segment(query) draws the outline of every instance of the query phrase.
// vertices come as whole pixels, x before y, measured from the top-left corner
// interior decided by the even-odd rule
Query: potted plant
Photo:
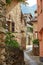
[[[39,46],[39,40],[38,39],[34,39],[33,41],[33,45]]]
[[[39,54],[39,40],[38,39],[34,39],[33,42],[33,54],[36,56],[40,55]]]

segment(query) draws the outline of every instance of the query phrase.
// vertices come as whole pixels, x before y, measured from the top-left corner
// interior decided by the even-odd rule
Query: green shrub
[[[16,38],[9,32],[7,33],[6,34],[5,43],[8,47],[9,46],[17,48],[16,47],[18,48],[19,46],[18,42],[14,39],[12,38]]]
[[[33,44],[35,44],[39,45],[39,40],[38,39],[34,39],[33,42]]]

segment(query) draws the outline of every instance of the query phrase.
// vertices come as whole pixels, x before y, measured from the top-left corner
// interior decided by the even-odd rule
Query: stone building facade
[[[34,12],[34,16],[31,20],[30,23],[34,24],[33,25],[33,39],[37,39],[38,37],[38,28],[37,30],[38,26],[38,20],[37,19],[38,15],[37,11]]]
[[[5,3],[6,4],[5,0],[0,0],[0,65],[6,65],[6,62],[4,62],[5,60],[5,55],[4,57],[5,51],[5,47],[4,40],[4,36],[5,32],[4,25],[6,21],[5,17],[6,19],[5,14],[5,5],[6,7]]]
[[[24,41],[26,40],[23,40],[22,37],[24,37],[25,39],[26,34],[26,28],[24,23],[23,16],[21,10],[20,3],[16,3],[18,4],[12,8],[11,11],[9,11],[6,15],[6,22],[7,20],[6,27],[6,32],[7,30],[13,33],[14,36],[15,34],[15,38],[19,43],[21,47],[22,44],[22,42],[24,47],[26,42]],[[25,42],[23,44],[22,39],[23,41]]]
[[[6,19],[4,18],[6,18],[5,15],[5,3],[6,5],[5,0],[3,1],[4,0],[0,0],[0,42],[3,41],[1,39],[3,39],[3,35],[5,32],[4,26],[5,26]]]
[[[31,45],[32,45],[32,40],[33,34],[31,30],[30,31],[30,27],[32,30],[32,25],[30,24],[29,23],[32,17],[33,16],[29,13],[27,13],[29,14],[25,13],[23,14],[26,27],[26,46]]]

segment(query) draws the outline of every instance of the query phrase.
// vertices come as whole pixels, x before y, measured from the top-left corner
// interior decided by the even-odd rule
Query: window
[[[12,32],[14,32],[14,28],[15,24],[16,23],[12,22]]]
[[[7,24],[6,28],[9,32],[10,30],[10,21],[7,21],[7,22],[6,26]]]

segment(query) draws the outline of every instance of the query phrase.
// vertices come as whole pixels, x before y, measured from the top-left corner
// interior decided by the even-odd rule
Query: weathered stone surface
[[[0,57],[3,62],[5,60],[5,56],[4,55],[0,55],[2,56]]]
[[[6,0],[0,0],[0,1],[2,4],[6,4]]]
[[[8,24],[10,22],[10,24],[8,25],[9,30],[12,32],[12,22],[14,23],[14,31],[15,33],[13,33],[15,37],[15,39],[19,42],[19,44],[21,46],[21,44],[24,44],[25,45],[26,44],[21,42],[22,40],[21,39],[22,39],[22,32],[21,31],[24,31],[24,35],[26,39],[26,27],[24,23],[24,20],[22,15],[22,12],[21,11],[20,3],[17,3],[17,5],[16,6],[14,6],[14,3],[16,4],[14,1],[10,6],[8,6],[8,8],[7,8],[7,14],[6,14],[6,18],[7,18]],[[13,5],[14,7],[12,7]],[[12,9],[10,10],[10,8]],[[9,11],[9,12],[8,12]],[[10,16],[9,15],[10,15]],[[10,18],[10,19],[9,19]],[[21,19],[22,18],[22,19]],[[13,20],[13,21],[12,21]]]
[[[5,48],[3,48],[3,51],[2,49],[1,54],[5,54]]]
[[[5,59],[5,45],[0,43],[0,65],[5,65],[6,64]]]
[[[6,48],[6,64],[9,65],[24,65],[25,64],[24,61],[24,57],[23,50],[18,49],[20,48],[7,47]]]
[[[5,17],[6,16],[5,13],[5,8],[6,10],[5,5],[5,0],[3,1],[4,0],[0,0],[0,32],[1,32],[3,32],[3,30],[4,28],[2,28],[2,27],[4,27],[6,20]],[[1,28],[3,29],[2,30],[2,31],[1,30]]]

